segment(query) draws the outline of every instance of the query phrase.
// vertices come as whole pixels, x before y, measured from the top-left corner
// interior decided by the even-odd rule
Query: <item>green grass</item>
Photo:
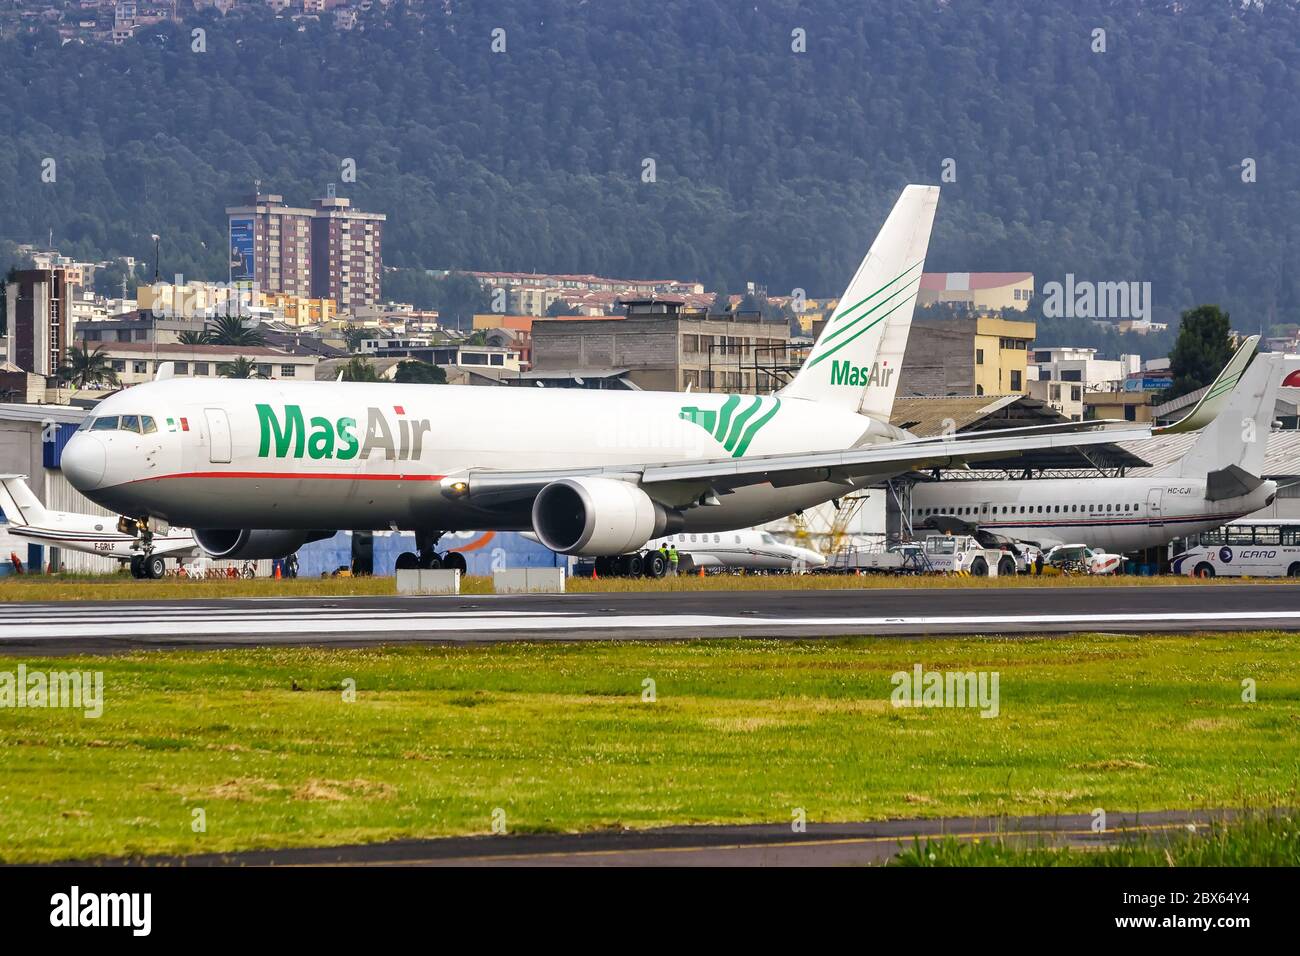
[[[1191,831],[1184,827],[1138,834],[1119,844],[1098,849],[1069,848],[994,839],[965,842],[950,838],[915,842],[893,861],[894,865],[917,867],[977,866],[1201,867],[1300,866],[1300,820],[1291,812],[1272,814],[1249,814],[1238,820],[1217,821]]]
[[[703,576],[687,575],[663,580],[571,577],[566,584],[569,593],[616,593],[706,591],[910,588],[1097,587],[1172,585],[1202,587],[1244,583],[1295,583],[1288,578],[1268,579],[1222,578],[1204,580],[1181,576],[1146,577],[1126,576],[1021,576],[995,579],[947,576],[833,575],[746,575],[718,574]],[[172,578],[136,581],[124,573],[108,575],[11,575],[0,578],[0,602],[115,600],[173,600],[222,598],[380,596],[396,594],[394,577],[303,578],[292,580],[255,579],[189,580]],[[468,576],[462,579],[462,594],[490,594],[494,591],[490,577]]]
[[[701,823],[787,822],[798,807],[814,822],[903,817],[1296,805],[1300,760],[1300,637],[1279,632],[1220,636],[1089,636],[1063,639],[847,640],[536,644],[360,649],[260,649],[24,660],[29,670],[103,670],[106,703],[98,720],[69,710],[0,709],[0,859],[18,862],[135,853],[183,853],[488,832],[494,808],[503,808],[511,832]],[[1002,716],[983,720],[975,710],[892,708],[890,674],[919,662],[928,670],[999,670]],[[1258,682],[1258,703],[1240,700],[1245,677]],[[645,678],[656,681],[657,702],[641,701]],[[206,811],[206,833],[190,829],[195,808]],[[342,700],[346,680],[356,681],[356,702]]]

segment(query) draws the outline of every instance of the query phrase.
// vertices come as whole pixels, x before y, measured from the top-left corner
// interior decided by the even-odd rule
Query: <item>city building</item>
[[[382,225],[387,216],[353,209],[348,199],[334,195],[332,186],[327,196],[313,201],[312,208],[290,207],[279,194],[255,195],[246,205],[227,207],[230,257],[229,283],[250,286],[265,294],[281,294],[311,299],[332,299],[341,311],[380,302],[382,266]]]
[[[329,196],[313,201],[311,229],[312,267],[311,297],[332,299],[344,311],[381,302],[382,252],[382,229],[386,215],[353,210],[349,199],[335,196],[331,188]]]
[[[1027,348],[1035,336],[1036,326],[1032,321],[1010,320],[983,315],[948,319],[913,319],[897,392],[899,396],[943,396],[1024,394],[1027,389]]]
[[[622,379],[641,389],[679,391],[690,387],[695,390],[750,393],[770,390],[786,383],[799,363],[791,361],[789,330],[785,322],[764,321],[758,313],[709,313],[685,309],[681,299],[658,299],[627,300],[624,318],[591,319],[580,322],[549,319],[536,319],[532,325],[532,378],[542,378],[560,372],[574,381],[604,375]]]
[[[1093,348],[1059,347],[1034,348],[1027,369],[1030,395],[1049,404],[1069,419],[1077,421],[1084,417],[1084,395],[1088,392],[1112,391],[1126,388],[1129,377],[1141,373],[1141,357],[1136,355],[1123,355],[1117,360],[1097,359],[1097,350]]]
[[[227,207],[230,252],[229,279],[230,285],[243,285],[265,292],[279,292],[308,297],[312,294],[312,234],[313,210],[288,206],[279,194],[258,194],[247,205]]]
[[[260,378],[314,381],[318,357],[310,354],[295,354],[263,346],[239,346],[144,343],[106,343],[102,348],[123,387],[152,380],[163,362],[173,362],[173,374],[180,376],[205,377],[221,377],[224,368],[241,357],[253,363],[255,375]]]
[[[247,314],[249,301],[245,290],[220,283],[178,281],[173,283],[140,284],[137,289],[136,299],[138,309],[142,312],[149,312],[158,317],[181,318],[209,318],[227,314],[238,315]]]
[[[939,303],[954,304],[979,312],[997,313],[1006,308],[1026,311],[1034,293],[1034,275],[1026,272],[1000,273],[924,273],[921,278],[917,303],[922,307]]]
[[[1141,423],[1154,421],[1154,398],[1157,393],[1146,391],[1122,391],[1085,392],[1083,396],[1084,410],[1083,419],[1110,420],[1118,420]]]
[[[63,361],[69,341],[74,283],[71,272],[59,269],[16,270],[6,285],[5,305],[8,334],[8,361],[22,371],[48,377],[56,375]]]

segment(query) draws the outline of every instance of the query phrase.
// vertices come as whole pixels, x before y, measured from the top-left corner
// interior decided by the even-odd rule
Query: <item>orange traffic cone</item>
[[[275,565],[275,571],[274,576],[276,580],[281,580],[282,575],[281,572],[281,565],[277,562]]]

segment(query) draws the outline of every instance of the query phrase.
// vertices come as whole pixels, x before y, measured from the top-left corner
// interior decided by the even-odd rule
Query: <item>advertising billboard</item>
[[[239,283],[253,284],[254,278],[254,219],[249,218],[231,218],[230,223],[230,251],[229,280],[232,285]]]

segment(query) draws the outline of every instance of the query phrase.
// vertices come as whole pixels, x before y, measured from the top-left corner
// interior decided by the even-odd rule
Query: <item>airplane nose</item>
[[[64,448],[61,457],[61,468],[70,483],[78,490],[84,492],[98,488],[103,480],[106,468],[106,450],[102,441],[97,437],[83,433],[74,435]]]

